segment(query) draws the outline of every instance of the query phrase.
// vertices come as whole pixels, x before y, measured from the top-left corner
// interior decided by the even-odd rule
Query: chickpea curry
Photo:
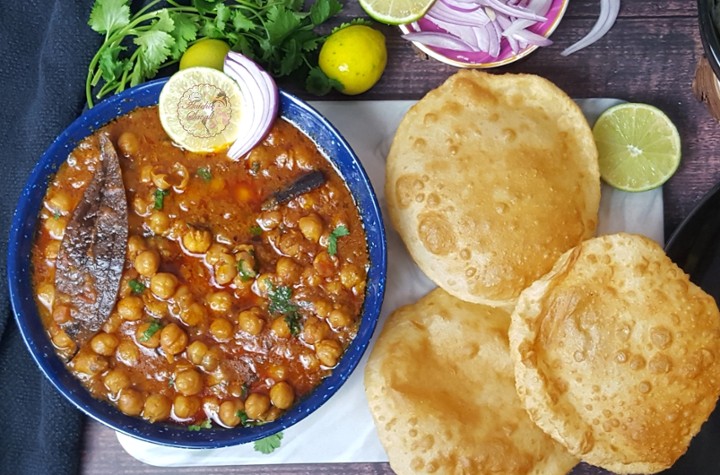
[[[98,130],[79,144],[49,183],[32,254],[34,293],[46,329],[59,355],[95,397],[109,401],[124,413],[149,420],[174,422],[197,428],[211,422],[227,428],[272,421],[306,395],[330,373],[357,332],[365,292],[368,258],[366,239],[357,208],[345,183],[311,140],[291,124],[278,118],[265,140],[238,161],[228,158],[224,152],[197,155],[174,146],[163,130],[155,107],[137,109]]]

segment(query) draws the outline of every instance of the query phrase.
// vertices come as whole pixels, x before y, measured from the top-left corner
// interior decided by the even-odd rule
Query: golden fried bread
[[[516,395],[512,362],[509,358],[507,336],[510,315],[504,310],[460,301],[440,289],[436,289],[414,304],[400,308],[390,316],[371,353],[365,372],[366,393],[380,439],[387,452],[391,466],[398,474],[521,474],[564,475],[578,462],[563,447],[541,431],[529,418]]]
[[[653,473],[669,467],[685,452],[691,440],[715,407],[720,391],[720,315],[714,299],[692,283],[655,242],[637,235],[615,234],[589,240],[564,254],[550,272],[523,292],[513,313],[509,334],[511,355],[514,361],[518,394],[533,420],[545,431],[584,461],[618,473]]]
[[[387,159],[386,192],[390,218],[418,266],[438,285],[461,300],[498,306],[513,304],[522,289],[549,270],[559,255],[595,233],[600,194],[597,152],[591,131],[580,109],[564,92],[545,79],[531,75],[494,75],[472,70],[461,70],[428,94],[408,111],[398,128]]]

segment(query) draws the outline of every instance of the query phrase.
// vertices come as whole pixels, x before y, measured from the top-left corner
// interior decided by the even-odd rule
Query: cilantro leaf
[[[269,45],[276,46],[281,44],[282,40],[290,34],[295,29],[300,26],[300,20],[297,14],[285,7],[274,5],[268,9],[268,21],[264,24],[267,30]]]
[[[189,425],[188,428],[189,431],[199,431],[202,429],[211,429],[212,427],[212,423],[210,419],[207,419],[199,424]]]
[[[261,235],[263,231],[261,227],[258,225],[254,225],[250,227],[250,233],[251,235],[256,237]]]
[[[316,26],[321,24],[328,20],[331,17],[338,13],[342,10],[342,5],[336,0],[317,0],[312,6],[310,10],[310,16],[312,23]]]
[[[171,49],[175,41],[171,35],[165,31],[157,29],[144,31],[139,33],[134,42],[139,48],[139,61],[138,63],[141,67],[141,73],[145,78],[154,76],[159,68],[171,55]]]
[[[202,167],[198,168],[197,173],[197,174],[203,181],[208,182],[213,179],[212,178],[212,173],[209,167],[205,166],[207,167]]]
[[[313,67],[310,71],[306,80],[305,88],[313,94],[321,96],[328,94],[333,88],[340,90],[344,89],[344,86],[337,80],[329,78],[319,67]]]
[[[344,225],[340,225],[333,230],[330,235],[328,239],[328,255],[334,256],[337,252],[337,242],[338,238],[349,235],[349,230]]]
[[[155,190],[154,195],[154,209],[158,210],[162,210],[164,205],[164,198],[170,193],[169,190],[162,190],[158,188],[158,189]]]
[[[254,448],[255,450],[264,454],[269,454],[281,446],[281,442],[283,438],[283,432],[279,432],[263,439],[258,440],[254,442]]]
[[[249,418],[246,413],[247,412],[239,410],[238,412],[237,410],[236,416],[240,419],[240,423],[243,427],[247,427],[252,425],[249,420]]]
[[[237,9],[233,11],[231,21],[234,28],[239,31],[245,32],[250,31],[255,27],[255,23],[251,20],[244,14],[242,10]]]
[[[215,24],[218,30],[222,32],[225,28],[227,21],[230,20],[231,14],[231,10],[223,3],[218,3],[216,7],[216,11]]]
[[[113,45],[113,46],[106,48],[101,52],[99,60],[99,65],[103,80],[110,82],[115,80],[122,75],[130,64],[128,60],[119,58],[120,53],[126,50],[126,48],[118,45]]]
[[[257,276],[257,272],[252,267],[248,261],[244,259],[241,259],[237,262],[236,267],[237,271],[240,276],[241,280],[244,282],[251,280]]]
[[[138,339],[141,342],[146,342],[150,340],[155,334],[163,328],[163,327],[159,320],[153,320],[148,327]]]
[[[102,34],[106,34],[106,37],[110,36],[116,30],[129,24],[130,20],[130,11],[127,0],[96,0],[93,6],[88,23],[91,28],[95,31]]]
[[[300,53],[301,47],[299,43],[294,39],[291,39],[286,42],[283,48],[283,56],[280,62],[279,74],[283,76],[287,75],[302,65],[302,57]]]
[[[167,9],[157,10],[157,18],[155,22],[151,26],[151,30],[156,31],[161,31],[170,33],[174,30],[175,26],[174,21],[171,17],[169,12]]]
[[[178,60],[187,48],[189,42],[193,41],[197,38],[197,34],[199,27],[192,17],[184,13],[173,12],[170,14],[174,24],[174,29],[170,32],[169,32],[175,41],[171,49],[171,55],[174,60]]]
[[[128,282],[128,285],[133,293],[135,294],[139,294],[143,293],[146,289],[146,287],[143,283],[136,279],[133,279]]]
[[[268,309],[271,313],[284,314],[284,319],[289,328],[292,335],[296,337],[302,330],[302,325],[301,316],[299,313],[299,307],[289,300],[292,298],[292,289],[287,286],[282,286],[276,287],[270,284],[268,291],[268,295],[270,302]]]

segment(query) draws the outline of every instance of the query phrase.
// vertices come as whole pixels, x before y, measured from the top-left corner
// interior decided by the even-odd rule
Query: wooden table
[[[640,0],[623,2],[619,20],[607,36],[594,45],[568,57],[559,56],[560,51],[587,33],[599,13],[599,2],[595,0],[572,0],[564,18],[552,38],[557,44],[535,52],[525,59],[496,71],[534,73],[550,79],[575,98],[609,97],[653,104],[666,112],[677,126],[683,141],[683,161],[679,170],[664,188],[666,238],[670,235],[699,200],[720,178],[720,127],[703,105],[694,100],[691,89],[696,64],[703,54],[698,27],[696,2],[689,0],[666,0],[662,2]],[[165,469],[146,465],[135,460],[120,447],[113,430],[88,420],[82,457],[82,473],[87,474],[186,474],[190,473],[205,474],[311,474],[392,474],[388,465],[383,463],[184,468]],[[418,55],[411,45],[400,38],[396,28],[383,27],[387,38],[389,62],[383,78],[371,91],[357,98],[362,100],[417,99],[443,81],[457,69]],[[347,0],[343,15],[350,18],[362,15],[356,1]],[[579,475],[584,469],[576,469],[575,474]]]

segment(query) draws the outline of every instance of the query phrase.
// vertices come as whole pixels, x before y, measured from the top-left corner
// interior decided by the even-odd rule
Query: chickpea
[[[337,363],[339,358],[342,353],[342,347],[337,340],[326,339],[315,344],[315,349],[316,355],[322,364],[328,367],[334,367]]]
[[[150,289],[154,295],[162,299],[168,299],[173,296],[179,280],[172,274],[168,273],[157,273],[150,279]]]
[[[269,290],[274,284],[273,274],[262,274],[258,276],[253,287],[253,291],[259,296],[264,297],[266,296]]]
[[[244,397],[247,390],[247,386],[241,381],[235,379],[228,382],[227,391],[231,396],[239,398]]]
[[[244,404],[246,413],[249,418],[255,420],[261,420],[262,416],[267,412],[270,407],[270,398],[266,395],[258,393],[251,393],[246,400]]]
[[[210,182],[210,189],[215,192],[221,191],[225,188],[226,184],[226,180],[222,177],[213,177],[211,181]]]
[[[116,350],[116,359],[127,366],[134,366],[137,364],[140,354],[138,347],[130,340],[122,340],[119,344]]]
[[[139,297],[130,295],[121,299],[117,304],[117,309],[118,313],[123,320],[130,321],[136,321],[142,318],[144,305],[143,300]]]
[[[314,344],[324,339],[331,331],[327,323],[323,320],[313,317],[307,319],[304,325],[302,335],[304,341],[309,344]]]
[[[44,225],[45,229],[49,232],[51,238],[58,240],[62,239],[67,225],[68,219],[62,216],[56,217],[52,216],[45,220]]]
[[[207,316],[207,312],[204,306],[199,303],[195,302],[190,305],[186,310],[181,312],[180,317],[182,321],[186,324],[190,326],[196,326],[203,322]]]
[[[276,242],[277,247],[281,253],[287,256],[293,256],[298,255],[301,251],[302,234],[298,231],[293,229],[286,229]]]
[[[170,323],[162,329],[160,336],[160,341],[163,351],[167,354],[175,355],[180,353],[185,350],[188,341],[188,337],[185,331],[181,327],[174,323]]]
[[[359,283],[363,278],[360,270],[355,264],[346,263],[341,267],[340,274],[340,280],[342,284],[345,288],[350,289]]]
[[[207,302],[211,310],[215,312],[224,314],[230,311],[232,304],[232,295],[228,292],[224,291],[220,291],[209,294],[207,298]]]
[[[150,348],[157,348],[160,344],[160,334],[161,334],[158,322],[143,322],[137,328],[135,334],[135,338],[138,344]]]
[[[340,309],[334,309],[328,317],[328,322],[336,329],[343,328],[347,327],[352,324],[353,320],[352,316],[346,310]]]
[[[240,312],[238,316],[238,325],[241,330],[251,335],[258,335],[262,331],[265,322],[261,315],[262,315],[262,311],[257,307],[253,307],[253,308]]]
[[[118,332],[120,325],[124,322],[120,316],[117,311],[113,311],[108,318],[102,325],[101,330],[106,333],[114,333]]]
[[[303,271],[302,278],[305,283],[308,287],[319,287],[322,281],[320,277],[313,267],[308,267]]]
[[[280,212],[276,210],[264,211],[257,220],[258,225],[264,230],[267,231],[274,229],[282,222],[282,216]]]
[[[203,388],[203,379],[201,374],[195,370],[191,369],[180,371],[176,376],[174,387],[180,393],[186,396],[190,396],[195,395],[201,392]]]
[[[299,276],[300,272],[300,267],[291,258],[285,257],[281,257],[278,261],[276,265],[276,273],[278,277],[282,282],[287,283],[291,283],[297,280]]]
[[[319,300],[321,299],[313,301],[313,307],[315,311],[316,315],[322,318],[327,318],[330,314],[333,308],[332,303],[326,300]]]
[[[282,414],[283,412],[284,411],[276,407],[272,407],[264,414],[263,419],[264,422],[270,422],[274,421],[279,418]]]
[[[206,386],[211,387],[226,383],[231,377],[227,370],[223,367],[219,366],[216,370],[206,376]]]
[[[139,141],[137,137],[134,133],[125,131],[121,134],[117,141],[118,147],[123,155],[127,157],[135,155],[139,149]]]
[[[161,235],[169,229],[171,224],[170,219],[166,213],[162,211],[156,210],[147,217],[146,223],[149,229],[156,235]]]
[[[222,350],[218,347],[212,347],[204,354],[200,365],[206,372],[215,371],[219,366],[223,356]]]
[[[216,318],[210,323],[209,330],[210,334],[218,341],[227,341],[232,338],[234,329],[232,323],[228,320],[224,318]]]
[[[72,319],[71,308],[67,305],[63,304],[59,304],[53,306],[52,313],[52,317],[55,322],[59,324],[63,324],[68,322]]]
[[[151,179],[153,183],[158,189],[162,190],[166,190],[170,189],[172,185],[168,182],[167,178],[167,174],[163,173],[159,173],[151,172]]]
[[[134,261],[134,267],[140,275],[147,277],[152,277],[157,272],[160,263],[160,259],[156,250],[147,250],[138,254]]]
[[[194,298],[188,286],[184,284],[178,286],[172,298],[177,308],[179,314],[182,311],[187,310],[194,303]]]
[[[225,255],[229,255],[229,251],[227,247],[221,244],[217,243],[213,243],[206,252],[205,257],[205,261],[208,265],[213,266],[217,264],[223,259]]]
[[[45,251],[45,257],[53,266],[55,263],[55,261],[59,252],[61,241],[52,241],[47,244]]]
[[[133,210],[138,216],[145,217],[149,215],[153,208],[153,205],[149,199],[145,197],[141,196],[135,196],[132,201],[132,206]]]
[[[107,356],[113,355],[119,343],[119,339],[115,335],[107,333],[101,332],[93,337],[90,342],[90,346],[94,352],[100,355]]]
[[[142,413],[143,418],[151,422],[162,421],[168,419],[170,416],[172,404],[169,398],[161,394],[151,394],[146,398]]]
[[[205,253],[210,247],[212,243],[212,235],[208,230],[202,229],[190,229],[183,235],[182,240],[183,245],[188,252],[199,254]]]
[[[238,274],[237,267],[233,259],[232,263],[224,263],[220,264],[215,267],[215,280],[218,285],[226,285],[232,282]]]
[[[271,331],[279,338],[288,338],[292,335],[289,327],[283,316],[275,318],[271,324]]]
[[[47,206],[53,211],[57,213],[63,214],[67,213],[73,209],[73,205],[72,200],[69,194],[64,191],[58,190],[49,198],[47,202]]]
[[[300,218],[298,224],[300,230],[304,237],[310,241],[317,243],[319,240],[323,232],[323,224],[321,218],[315,214],[310,214],[310,215]]]
[[[52,309],[55,295],[55,286],[51,283],[44,283],[38,286],[37,293],[37,297],[40,302],[48,309]]]
[[[143,299],[145,307],[145,311],[156,318],[161,319],[167,317],[169,313],[168,303],[155,297],[150,293],[147,292],[143,294]]]
[[[316,372],[320,367],[320,362],[316,354],[308,350],[306,350],[301,352],[299,356],[299,360],[304,368],[310,372]]]
[[[218,415],[221,422],[228,427],[234,427],[240,424],[241,420],[237,414],[245,408],[241,400],[235,399],[224,401],[220,406]]]
[[[68,353],[68,357],[74,353],[76,349],[76,345],[73,340],[69,337],[65,331],[60,330],[52,336],[52,341],[56,348],[63,351]]]
[[[116,368],[109,371],[103,378],[103,383],[113,396],[118,394],[122,390],[129,387],[131,384],[130,378],[127,372],[121,368]]]
[[[108,360],[103,356],[95,353],[89,350],[82,350],[72,359],[72,367],[75,372],[84,374],[92,377],[105,371],[109,365]]]
[[[208,350],[208,348],[206,344],[199,340],[195,340],[187,348],[187,354],[188,358],[192,363],[196,365],[200,365],[203,357],[204,357]]]
[[[321,252],[317,254],[313,262],[313,266],[316,271],[320,276],[325,278],[333,276],[336,273],[335,264],[332,257],[325,251],[321,251]]]
[[[133,235],[128,238],[128,251],[129,255],[133,258],[143,251],[147,249],[147,246],[143,237],[137,235]]]
[[[268,367],[268,373],[271,378],[276,382],[282,381],[286,379],[288,375],[288,367],[282,364],[274,363]]]
[[[286,382],[282,381],[275,384],[270,390],[270,397],[272,404],[280,409],[288,409],[294,401],[294,391],[291,385]]]
[[[143,397],[142,393],[132,388],[125,388],[120,393],[117,403],[118,409],[126,415],[137,416],[142,412],[143,406]]]
[[[200,410],[201,400],[196,396],[187,396],[179,394],[174,397],[173,410],[175,416],[181,419],[187,419],[192,417]]]
[[[210,395],[203,397],[202,404],[205,413],[218,413],[221,403],[219,398],[215,395]]]

